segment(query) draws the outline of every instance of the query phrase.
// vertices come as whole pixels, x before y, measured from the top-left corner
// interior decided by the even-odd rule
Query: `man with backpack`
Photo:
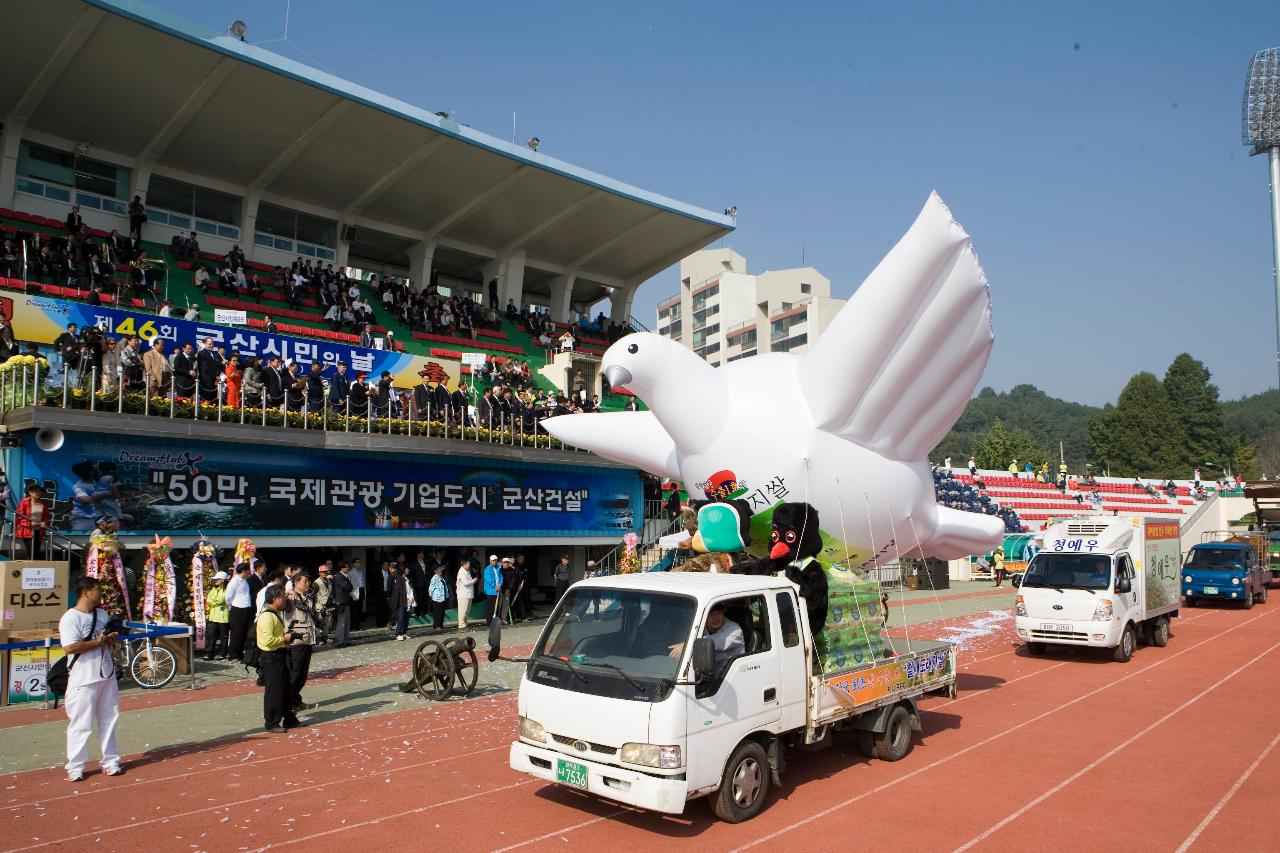
[[[67,734],[67,780],[73,782],[83,781],[90,737],[95,721],[98,727],[102,757],[101,768],[107,776],[120,775],[122,768],[115,732],[119,716],[119,695],[112,649],[117,636],[116,632],[106,633],[109,615],[99,607],[102,595],[98,578],[82,577],[76,583],[77,604],[63,614],[59,624],[59,640],[65,655],[65,668],[55,664],[49,674],[51,688],[65,675],[64,703],[69,722]]]

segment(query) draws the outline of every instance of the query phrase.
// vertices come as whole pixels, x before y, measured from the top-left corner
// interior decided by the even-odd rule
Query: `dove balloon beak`
[[[779,542],[774,544],[770,552],[770,559],[775,560],[785,557],[790,553],[790,548],[783,542]]]
[[[603,372],[611,387],[616,388],[624,387],[634,379],[632,375],[626,368],[615,364],[604,367]]]

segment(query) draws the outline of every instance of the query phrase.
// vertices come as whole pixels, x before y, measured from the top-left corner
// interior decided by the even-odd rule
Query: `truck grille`
[[[1076,536],[1087,535],[1096,535],[1105,532],[1110,524],[1106,522],[1099,523],[1081,522],[1068,522],[1067,527],[1067,534]]]
[[[1083,641],[1088,639],[1088,634],[1080,632],[1046,631],[1033,629],[1031,633],[1033,638],[1042,639],[1055,639],[1078,640]]]
[[[618,752],[617,748],[606,745],[589,742],[586,742],[590,751],[612,756]],[[552,738],[558,743],[565,746],[573,747],[577,739],[570,737],[556,734],[552,734]]]

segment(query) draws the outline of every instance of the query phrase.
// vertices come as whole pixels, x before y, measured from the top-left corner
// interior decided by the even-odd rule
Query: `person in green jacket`
[[[213,576],[211,588],[206,592],[207,630],[205,660],[211,661],[218,657],[224,660],[229,659],[229,609],[226,598],[226,582],[229,576],[223,571],[219,571]]]

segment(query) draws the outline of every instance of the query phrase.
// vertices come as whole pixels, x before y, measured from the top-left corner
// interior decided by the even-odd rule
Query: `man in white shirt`
[[[227,585],[226,598],[229,611],[229,621],[230,647],[228,652],[232,659],[238,661],[243,659],[247,639],[253,625],[254,611],[254,602],[248,581],[250,571],[247,563],[243,563],[236,567],[234,576]]]
[[[742,629],[737,622],[727,619],[723,603],[713,604],[708,616],[704,635],[710,638],[715,648],[715,664],[717,668],[745,650],[745,643]]]
[[[109,614],[100,607],[101,591],[98,579],[83,576],[76,583],[77,604],[62,616],[59,625],[59,641],[68,658],[69,673],[64,703],[69,722],[67,734],[67,779],[73,782],[82,781],[88,754],[88,745],[95,720],[98,727],[102,755],[101,768],[106,775],[115,776],[122,772],[115,731],[119,716],[119,695],[112,649],[117,633],[105,634]]]
[[[361,626],[366,610],[365,606],[366,598],[365,594],[366,576],[362,561],[358,558],[352,561],[347,575],[353,587],[351,608],[351,627],[356,630]]]

